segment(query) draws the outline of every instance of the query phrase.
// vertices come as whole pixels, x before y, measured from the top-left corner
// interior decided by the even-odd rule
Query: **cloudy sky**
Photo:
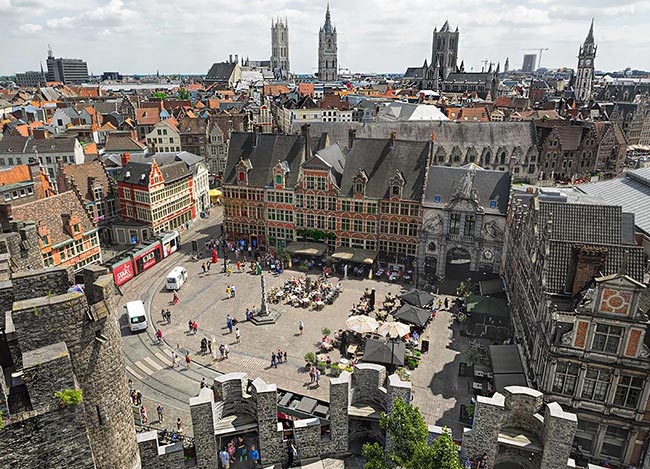
[[[287,17],[290,25],[290,56],[293,72],[312,73],[317,65],[318,28],[324,20],[326,0],[0,0],[0,31],[4,32],[0,49],[0,75],[35,69],[46,59],[48,43],[52,44],[55,56],[85,58],[92,73],[115,70],[125,73],[206,73],[211,63],[224,60],[230,53],[263,61],[270,56],[270,23],[273,16]],[[650,0],[526,0],[331,0],[332,17],[339,34],[339,65],[355,71],[403,72],[407,66],[419,65],[431,55],[431,31],[448,19],[451,25],[460,29],[459,57],[465,61],[466,70],[479,69],[483,59],[502,63],[509,56],[511,68],[520,68],[525,48],[550,48],[543,54],[542,65],[550,67],[575,66],[577,50],[587,33],[591,18],[595,17],[595,35],[598,46],[597,70],[618,70],[628,67],[650,70],[650,35],[643,32],[650,22]]]

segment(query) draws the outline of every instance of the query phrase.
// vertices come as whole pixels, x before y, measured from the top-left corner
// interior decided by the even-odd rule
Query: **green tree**
[[[188,100],[190,97],[190,92],[186,89],[182,87],[180,87],[177,93],[178,98],[182,100]]]
[[[155,92],[154,94],[153,92],[151,96],[154,98],[157,98],[163,100],[165,100],[167,95],[163,92]]]
[[[394,468],[413,469],[462,469],[458,456],[458,449],[453,441],[449,430],[445,428],[443,435],[436,440],[429,447],[428,440],[428,429],[418,408],[410,405],[400,399],[396,399],[391,414],[382,413],[380,417],[380,427],[386,431],[391,443],[388,452],[380,443],[365,444],[363,448],[363,454],[366,459],[365,469],[390,469]]]

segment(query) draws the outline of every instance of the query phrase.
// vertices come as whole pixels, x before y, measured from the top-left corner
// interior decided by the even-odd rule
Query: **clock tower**
[[[579,104],[587,104],[591,98],[594,74],[594,61],[596,54],[597,46],[595,46],[593,32],[593,19],[587,36],[583,44],[580,48],[578,59],[577,74],[575,82],[575,92],[576,98]]]

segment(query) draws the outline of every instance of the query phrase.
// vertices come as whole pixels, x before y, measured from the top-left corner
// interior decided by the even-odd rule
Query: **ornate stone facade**
[[[577,75],[575,85],[575,93],[578,103],[589,103],[592,95],[594,72],[594,60],[596,56],[597,46],[595,46],[593,31],[593,19],[588,34],[583,44],[580,48],[578,58]]]
[[[271,69],[273,72],[276,79],[288,79],[290,75],[289,44],[289,34],[288,21],[280,18],[272,21],[271,34],[271,43],[272,47],[271,62]]]
[[[510,185],[510,176],[507,172],[489,171],[479,168],[456,168],[432,166],[428,173],[423,204],[423,214],[424,220],[418,248],[418,283],[434,283],[435,278],[445,278],[447,268],[452,265],[465,265],[467,272],[472,271],[499,272]]]

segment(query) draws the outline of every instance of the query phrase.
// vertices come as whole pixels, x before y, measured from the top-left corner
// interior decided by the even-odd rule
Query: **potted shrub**
[[[329,328],[325,327],[321,329],[321,331],[324,337],[329,337],[330,333],[331,335],[331,330]]]
[[[326,367],[326,362],[322,361],[318,361],[316,364],[316,368],[322,373],[325,371]]]
[[[304,356],[305,364],[306,362],[305,368],[308,369],[311,365],[315,363],[316,359],[316,357],[314,353],[312,352],[307,352]]]

